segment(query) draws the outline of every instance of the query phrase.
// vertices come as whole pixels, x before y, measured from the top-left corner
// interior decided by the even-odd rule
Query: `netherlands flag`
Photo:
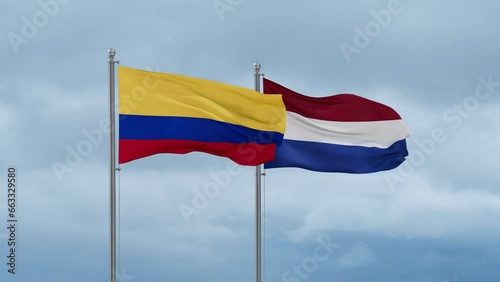
[[[263,79],[264,93],[269,94],[281,94],[286,108],[286,128],[283,143],[277,147],[274,160],[265,164],[265,168],[296,167],[320,172],[369,173],[393,169],[400,165],[408,154],[405,138],[410,136],[409,130],[397,112],[385,105],[351,94],[342,94],[320,98],[304,96],[267,79]]]

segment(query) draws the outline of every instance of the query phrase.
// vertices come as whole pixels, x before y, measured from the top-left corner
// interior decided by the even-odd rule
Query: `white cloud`
[[[260,61],[267,76],[307,95],[320,96],[342,92],[352,92],[390,105],[403,115],[413,133],[412,139],[420,139],[441,122],[443,110],[472,93],[478,76],[490,73],[498,80],[498,38],[494,37],[498,28],[497,4],[483,1],[471,3],[415,1],[405,6],[405,10],[351,65],[346,65],[336,47],[344,38],[352,38],[352,28],[369,20],[371,10],[380,10],[387,4],[386,0],[337,3],[324,1],[288,3],[285,11],[282,4],[262,1],[247,2],[221,23],[211,4],[192,0],[125,4],[114,1],[105,3],[73,1],[15,56],[8,44],[4,44],[0,86],[2,91],[0,107],[1,165],[18,164],[20,172],[20,208],[24,247],[41,241],[48,255],[57,248],[77,251],[60,257],[52,256],[45,274],[49,279],[61,271],[56,266],[86,260],[88,267],[104,272],[84,281],[105,278],[105,259],[79,253],[83,248],[93,246],[105,254],[108,242],[108,194],[107,141],[60,184],[49,164],[65,158],[65,145],[74,145],[83,138],[82,130],[95,128],[99,119],[107,116],[107,48],[113,47],[124,65],[142,68],[161,65],[161,71],[208,78],[252,87],[252,62]],[[499,231],[498,153],[500,141],[498,96],[494,96],[477,111],[421,168],[393,193],[382,174],[366,175],[321,174],[293,169],[269,170],[266,179],[266,242],[276,256],[307,243],[321,233],[347,232],[362,237],[338,260],[339,268],[345,271],[382,261],[361,238],[370,235],[385,236],[389,243],[409,237],[419,242],[434,238],[462,245],[487,257],[481,238],[494,238]],[[179,203],[189,203],[193,198],[193,189],[202,188],[211,180],[209,173],[223,168],[225,161],[199,154],[185,156],[157,156],[124,166],[121,175],[121,228],[124,259],[137,268],[130,273],[140,280],[159,279],[136,275],[139,269],[150,267],[148,272],[174,276],[201,277],[200,281],[218,281],[213,273],[223,270],[247,273],[238,278],[250,281],[252,273],[254,234],[254,171],[247,167],[189,224],[185,223],[178,209]],[[21,16],[31,16],[38,8],[37,3],[11,2],[0,30],[3,35],[21,30]],[[428,253],[415,267],[450,263],[437,251]],[[78,271],[94,273],[74,266],[61,281],[78,276]],[[36,252],[36,247],[23,249],[26,259]],[[318,271],[318,281],[330,281],[331,277],[321,278]],[[288,263],[287,258],[279,256],[279,263]],[[37,264],[26,264],[24,269],[33,269]],[[203,270],[192,270],[193,264]],[[152,266],[151,261],[162,262]]]
[[[357,268],[372,264],[376,262],[376,257],[372,251],[372,250],[366,243],[362,242],[358,242],[350,248],[349,251],[343,254],[338,258],[336,259],[335,264],[338,268],[343,269],[350,269]]]
[[[421,175],[417,175],[403,187],[392,193],[382,182],[372,182],[369,186],[367,182],[355,181],[348,183],[339,182],[334,175],[330,175],[331,179],[337,183],[337,189],[325,187],[325,182],[315,181],[307,188],[293,185],[293,179],[288,179],[288,193],[294,197],[286,196],[282,197],[278,194],[273,195],[277,206],[270,205],[271,213],[278,212],[278,208],[288,207],[289,218],[294,224],[294,228],[289,229],[288,238],[292,241],[302,241],[321,232],[345,231],[378,233],[390,236],[409,238],[452,238],[456,236],[468,236],[479,233],[491,234],[498,232],[500,209],[500,196],[486,192],[470,190],[453,191],[448,187],[434,187]]]

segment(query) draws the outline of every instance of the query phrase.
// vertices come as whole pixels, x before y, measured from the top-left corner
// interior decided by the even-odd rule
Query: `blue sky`
[[[253,88],[253,62],[260,61],[265,76],[306,95],[323,96],[339,93],[353,93],[393,106],[401,115],[413,134],[408,141],[410,159],[394,171],[365,175],[326,174],[294,169],[268,170],[265,182],[265,281],[404,281],[433,282],[456,281],[497,281],[500,277],[500,179],[498,159],[500,148],[500,33],[499,4],[492,1],[369,0],[343,1],[226,0],[114,1],[45,0],[1,3],[0,133],[0,163],[2,168],[0,202],[0,226],[6,226],[6,169],[13,164],[19,169],[17,275],[7,273],[7,228],[0,228],[0,280],[16,282],[49,281],[53,282],[108,281],[108,136],[98,125],[107,118],[107,49],[116,48],[118,60],[125,66],[210,79]],[[232,166],[229,160],[199,153],[184,155],[158,155],[121,166],[120,180],[120,281],[254,281],[254,168]],[[197,192],[219,179],[219,192],[186,220],[179,210],[179,205],[192,205]],[[53,168],[54,163],[68,164],[67,155],[89,139],[89,134],[97,134],[88,153],[79,160],[70,160],[71,170],[58,175]]]

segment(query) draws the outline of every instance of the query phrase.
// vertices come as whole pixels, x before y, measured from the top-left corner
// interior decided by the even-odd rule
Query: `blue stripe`
[[[119,139],[140,140],[184,140],[204,142],[223,142],[240,144],[243,143],[274,144],[281,144],[283,138],[283,134],[276,132],[261,131],[242,126],[208,119],[185,117],[153,116],[129,115],[120,115],[119,134]]]
[[[388,148],[384,149],[372,147],[353,146],[339,145],[323,143],[301,141],[289,140],[284,139],[281,145],[277,147],[275,160],[265,164],[265,168],[292,167],[296,167],[321,172],[365,173],[369,173],[393,169],[400,165],[408,154],[406,143],[405,139],[396,142]]]

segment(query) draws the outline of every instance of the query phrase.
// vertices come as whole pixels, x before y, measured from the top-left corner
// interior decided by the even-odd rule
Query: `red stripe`
[[[270,80],[264,78],[263,83],[264,93],[269,94],[282,94],[283,100],[287,111],[296,113],[306,117],[322,120],[335,121],[355,122],[370,121],[395,120],[401,119],[400,115],[391,108],[383,104],[352,94],[341,94],[325,97],[309,97],[295,92]]]
[[[276,144],[269,144],[263,145],[255,143],[248,143],[242,144],[215,142],[203,142],[180,140],[141,140],[119,139],[119,162],[120,164],[157,154],[164,153],[184,154],[195,151],[203,152],[219,156],[226,157],[241,165],[256,166],[275,159],[275,154]]]

